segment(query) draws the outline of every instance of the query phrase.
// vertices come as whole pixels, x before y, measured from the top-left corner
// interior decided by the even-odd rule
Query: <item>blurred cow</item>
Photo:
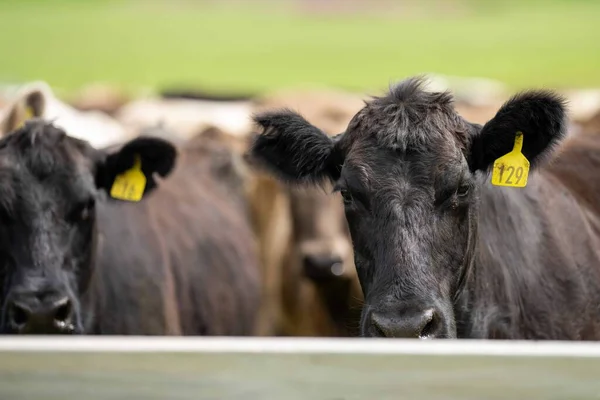
[[[240,163],[237,167],[244,177],[246,195],[249,200],[255,233],[259,240],[259,251],[263,268],[263,295],[258,335],[344,336],[354,335],[360,313],[361,293],[353,266],[351,247],[339,197],[317,189],[291,190],[283,186],[270,176]],[[326,131],[332,134],[345,128],[350,116],[363,104],[361,98],[335,91],[284,91],[258,98],[250,103],[246,98],[218,98],[179,91],[163,96],[138,100],[126,105],[116,113],[116,118],[124,125],[133,130],[161,122],[184,140],[202,131],[204,139],[224,143],[238,154],[245,153],[248,147],[251,129],[251,113],[274,104],[282,104],[303,111]],[[330,221],[339,221],[333,226]]]
[[[0,332],[21,334],[54,333],[173,335],[253,335],[260,301],[260,277],[255,242],[248,216],[247,205],[231,152],[219,143],[203,137],[195,138],[178,149],[165,140],[145,134],[127,142],[100,150],[79,139],[67,136],[64,131],[46,120],[34,118],[0,140],[0,163],[3,167],[0,176],[0,253]],[[135,165],[136,157],[146,179],[143,197],[139,203],[114,199],[109,194],[117,176]],[[157,175],[168,178],[160,183]],[[11,121],[20,127],[22,121]]]
[[[584,90],[578,90],[566,91],[566,96],[569,102],[569,112],[572,125],[569,133],[580,134],[596,134],[600,133],[600,89],[588,89]]]
[[[277,334],[291,336],[356,336],[362,301],[362,294],[354,266],[350,238],[339,194],[331,194],[331,188],[288,188],[254,168],[253,172],[257,178],[251,196],[255,221],[261,240],[266,295],[271,321],[275,321]],[[344,130],[352,115],[364,105],[360,97],[339,91],[296,91],[275,92],[255,100],[254,112],[278,106],[295,109],[330,135]]]
[[[69,104],[80,111],[100,111],[112,116],[122,107],[130,101],[130,97],[126,93],[115,86],[107,84],[97,83],[93,83],[83,87],[74,94],[69,100]]]
[[[580,133],[587,134],[600,134],[600,109],[598,112],[587,120],[580,122]]]
[[[133,136],[132,131],[127,130],[115,120],[102,112],[96,111],[79,111],[57,98],[51,88],[44,82],[32,82],[22,86],[11,100],[10,104],[3,109],[0,118],[0,134],[6,135],[16,129],[28,118],[37,117],[52,121],[54,125],[68,132],[70,136],[87,141],[94,147],[99,148],[118,143]]]
[[[160,123],[184,138],[191,137],[201,130],[211,127],[216,127],[223,130],[232,135],[246,135],[251,126],[249,115],[250,111],[250,103],[244,100],[224,101],[209,99],[202,100],[192,98],[172,97],[164,98],[152,96],[135,100],[121,107],[115,114],[115,118],[128,129],[137,130]]]

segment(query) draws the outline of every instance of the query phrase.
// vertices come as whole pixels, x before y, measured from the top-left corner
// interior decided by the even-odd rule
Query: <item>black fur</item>
[[[0,176],[0,192],[4,194],[0,210],[0,218],[4,222],[0,227],[0,288],[0,300],[3,310],[0,320],[0,331],[9,332],[17,328],[7,321],[11,316],[11,304],[30,300],[13,299],[22,292],[39,293],[40,299],[46,295],[69,298],[74,319],[64,327],[70,332],[82,332],[84,325],[79,295],[87,290],[95,252],[96,228],[95,218],[98,189],[109,191],[115,176],[133,165],[133,153],[140,154],[149,181],[144,196],[157,187],[151,177],[156,171],[165,177],[172,169],[176,155],[174,147],[167,142],[158,139],[138,138],[127,143],[119,150],[99,150],[90,146],[87,142],[70,137],[61,129],[42,119],[32,118],[21,127],[0,141],[0,163],[3,167]]]
[[[103,189],[109,193],[116,176],[124,172],[132,167],[135,159],[135,155],[139,155],[141,160],[141,168],[146,178],[146,186],[144,190],[144,196],[156,188],[156,183],[153,176],[155,172],[162,177],[168,176],[175,166],[177,152],[174,146],[165,140],[157,138],[141,136],[134,139],[127,143],[119,150],[113,153],[106,155],[104,162],[98,166],[96,177],[96,182],[99,188]]]
[[[516,133],[520,130],[523,134],[523,145],[522,152],[529,161],[532,168],[536,167],[559,141],[564,138],[566,131],[566,122],[565,100],[556,94],[548,91],[527,91],[513,97],[502,106],[494,118],[485,124],[478,135],[472,139],[470,166],[472,171],[479,170],[487,170],[492,167],[494,161],[512,150]]]
[[[24,126],[0,140],[0,333],[34,334],[38,333],[234,335],[251,334],[259,305],[260,286],[258,261],[240,177],[234,177],[232,159],[224,160],[225,145],[218,151],[201,140],[192,140],[181,147],[181,157],[172,144],[161,139],[142,137],[105,149],[95,149],[86,142],[70,137],[61,129],[42,119],[30,119]],[[109,192],[115,176],[133,165],[134,154],[139,154],[148,183],[141,202],[116,201],[102,192]],[[154,172],[167,177],[158,188],[152,176]],[[53,310],[58,301],[68,306]]]
[[[312,125],[301,116],[289,110],[263,113],[255,116],[254,121],[265,130],[262,135],[257,136],[251,146],[250,153],[256,160],[284,181],[296,183],[317,183],[335,173],[336,166],[332,164],[332,153],[334,146],[333,140],[323,132]]]

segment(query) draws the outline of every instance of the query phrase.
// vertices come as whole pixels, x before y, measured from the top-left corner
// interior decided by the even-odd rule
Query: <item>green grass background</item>
[[[355,90],[376,90],[387,86],[391,81],[415,74],[432,72],[461,76],[477,76],[499,79],[514,88],[535,87],[566,88],[600,86],[600,1],[592,0],[452,0],[463,7],[460,12],[440,11],[439,1],[422,0],[418,6],[420,11],[404,15],[395,12],[314,14],[301,13],[284,2],[240,2],[236,5],[206,5],[201,2],[120,0],[0,0],[0,82],[13,82],[40,79],[67,91],[95,81],[113,82],[128,88],[148,87],[159,88],[174,85],[192,85],[223,92],[240,91],[252,92],[292,85],[334,85]]]

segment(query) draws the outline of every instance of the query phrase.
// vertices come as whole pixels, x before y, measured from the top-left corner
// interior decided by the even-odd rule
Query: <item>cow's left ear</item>
[[[102,158],[97,164],[96,173],[96,186],[100,189],[105,190],[110,197],[121,200],[138,201],[158,186],[153,176],[156,173],[163,177],[168,176],[173,170],[177,156],[177,151],[174,145],[167,141],[159,138],[140,136],[130,141],[115,151],[105,153]]]
[[[492,167],[496,159],[510,152],[513,148],[517,132],[522,132],[523,136],[522,153],[529,161],[532,168],[538,165],[545,155],[549,154],[553,146],[565,136],[566,126],[566,119],[565,100],[557,94],[547,91],[527,91],[513,97],[503,105],[495,116],[473,135],[469,155],[469,165],[472,172],[479,170],[486,171]]]
[[[43,117],[45,113],[51,92],[50,88],[44,83],[36,82],[25,88],[18,98],[14,100],[12,104],[5,108],[3,114],[0,118],[0,134],[5,135],[19,128],[29,119],[35,117]]]
[[[254,122],[264,130],[261,134],[254,137],[247,155],[250,162],[255,161],[284,182],[297,185],[302,184],[318,184],[327,180],[334,181],[339,179],[342,161],[335,150],[336,139],[331,137],[310,123],[299,114],[288,109],[282,109],[262,113],[254,116]]]

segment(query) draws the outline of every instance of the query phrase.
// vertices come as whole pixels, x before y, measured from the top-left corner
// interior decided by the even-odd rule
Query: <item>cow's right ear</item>
[[[294,184],[311,183],[319,183],[326,179],[338,180],[341,166],[334,153],[335,147],[333,139],[316,127],[311,124],[298,114],[286,109],[258,114],[252,119],[263,129],[263,133],[254,138],[249,151],[250,158],[255,160],[285,182]]]
[[[117,150],[104,153],[102,159],[97,162],[95,179],[97,188],[106,191],[109,197],[122,200],[138,201],[141,197],[145,196],[158,186],[153,176],[156,173],[162,177],[167,177],[173,170],[177,156],[177,151],[174,145],[163,139],[154,137],[140,136],[128,142]],[[144,181],[141,185],[138,177],[142,174]],[[139,188],[140,197],[135,195],[137,189],[131,186]]]

